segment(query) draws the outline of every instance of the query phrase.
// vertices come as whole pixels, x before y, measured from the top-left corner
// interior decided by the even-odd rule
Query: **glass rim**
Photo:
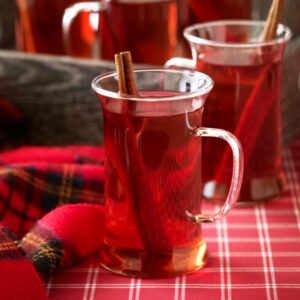
[[[178,95],[166,96],[142,97],[127,95],[121,95],[117,92],[113,92],[106,89],[100,87],[99,84],[102,80],[109,78],[114,78],[118,75],[115,71],[104,73],[96,77],[92,81],[91,86],[94,91],[98,94],[111,98],[121,100],[127,100],[148,102],[163,101],[168,101],[183,100],[189,98],[199,97],[206,94],[212,90],[214,83],[211,77],[203,73],[197,71],[191,70],[180,69],[168,68],[144,68],[134,70],[134,73],[143,73],[147,72],[160,73],[175,73],[185,75],[192,74],[202,80],[203,80],[203,84],[195,91],[191,92],[185,92]]]
[[[247,26],[263,26],[267,21],[243,20],[221,20],[215,21],[202,23],[198,23],[187,27],[183,30],[183,34],[186,39],[190,42],[203,45],[219,47],[230,48],[245,48],[270,46],[286,42],[291,39],[292,33],[290,28],[283,24],[279,24],[277,30],[278,31],[283,32],[277,37],[269,41],[262,41],[242,43],[232,43],[220,42],[207,39],[193,35],[191,32],[196,29],[201,29],[211,27],[215,27],[223,25],[224,26],[238,25]]]

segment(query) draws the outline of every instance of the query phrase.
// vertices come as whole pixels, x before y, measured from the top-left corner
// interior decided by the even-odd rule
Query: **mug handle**
[[[199,137],[210,137],[219,138],[226,141],[229,145],[232,151],[233,155],[233,159],[232,176],[230,189],[225,202],[223,206],[220,211],[213,215],[198,214],[194,214],[188,211],[186,211],[187,216],[195,223],[207,223],[212,222],[221,218],[225,216],[229,211],[238,198],[241,187],[243,175],[244,167],[243,160],[243,153],[241,145],[238,139],[232,134],[226,130],[211,128],[198,127],[193,129],[192,130],[192,135]]]
[[[104,10],[106,9],[104,3],[103,4],[101,0],[96,2],[79,2],[72,5],[67,8],[66,9],[64,13],[62,21],[63,37],[63,41],[65,49],[67,53],[71,53],[70,44],[70,28],[74,20],[79,14],[83,12],[94,13],[99,13]]]
[[[173,67],[183,68],[188,69],[194,70],[196,66],[196,64],[194,60],[180,57],[175,57],[170,59],[163,65],[168,68]]]

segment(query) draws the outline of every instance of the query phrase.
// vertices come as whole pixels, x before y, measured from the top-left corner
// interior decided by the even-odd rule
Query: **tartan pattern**
[[[71,246],[66,242],[55,236],[53,232],[45,228],[38,223],[20,242],[20,245],[25,253],[27,258],[31,260],[36,270],[41,274],[47,275],[52,273],[56,270],[64,268],[72,264],[73,262],[78,260],[79,256]]]
[[[102,203],[104,188],[103,150],[99,147],[74,146],[60,148],[26,147],[14,152],[0,153],[0,222],[12,231],[17,238],[12,236],[6,228],[0,226],[0,258],[13,258],[26,256],[33,264],[35,268],[40,274],[48,275],[57,270],[66,267],[79,260],[80,256],[68,242],[57,237],[55,233],[45,228],[37,221],[56,207],[69,203]],[[21,239],[19,243],[16,239]]]
[[[11,229],[20,237],[30,230],[36,221],[48,212],[61,205],[68,203],[102,203],[104,189],[103,166],[103,158],[97,161],[92,157],[86,157],[74,152],[74,162],[59,164],[43,162],[35,162],[27,163],[13,162],[9,165],[5,165],[5,161],[0,160],[4,166],[0,169],[0,221],[7,227]]]
[[[9,230],[1,226],[0,227],[0,260],[3,259],[11,259],[22,258],[23,256],[18,246],[18,242],[16,238],[9,232]]]

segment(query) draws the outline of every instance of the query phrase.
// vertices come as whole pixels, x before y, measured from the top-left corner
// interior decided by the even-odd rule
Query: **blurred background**
[[[0,0],[0,48],[9,49],[13,49],[15,46],[15,22],[16,14],[17,14],[15,2],[10,0]]]
[[[271,4],[271,0],[164,0],[148,0],[149,3],[157,3],[152,8],[153,14],[149,8],[146,15],[145,8],[141,7],[135,12],[131,6],[131,12],[120,6],[121,0],[103,0],[107,5],[106,12],[102,13],[98,24],[98,17],[94,14],[83,13],[79,15],[71,26],[69,40],[70,45],[66,46],[63,40],[62,25],[62,19],[65,9],[78,1],[74,0],[0,0],[0,49],[15,49],[27,52],[43,53],[75,56],[79,57],[111,59],[113,52],[129,46],[124,42],[120,44],[124,36],[140,34],[131,26],[128,20],[135,13],[138,18],[143,19],[139,24],[140,31],[146,30],[145,23],[151,27],[153,34],[152,40],[160,35],[161,39],[155,41],[165,53],[159,58],[150,59],[140,54],[139,50],[134,51],[133,55],[136,62],[141,62],[161,64],[167,59],[176,55],[189,55],[189,51],[185,48],[182,36],[183,28],[194,23],[212,20],[240,18],[247,19],[266,19],[268,10]],[[285,10],[282,22],[292,28],[294,40],[300,33],[300,0],[285,0]],[[111,28],[111,33],[102,29],[102,45],[99,50],[99,44],[95,45],[100,26]],[[145,41],[145,45],[150,52],[156,51],[155,46],[151,46],[149,41]],[[121,28],[117,20],[124,25],[122,35],[118,36],[116,32]],[[113,43],[113,39],[117,40],[118,45],[114,45],[114,49],[108,49],[108,45]],[[161,33],[165,27],[169,28],[168,32]],[[150,31],[140,33],[151,35]],[[134,45],[133,37],[129,42]],[[159,28],[155,33],[155,26]]]

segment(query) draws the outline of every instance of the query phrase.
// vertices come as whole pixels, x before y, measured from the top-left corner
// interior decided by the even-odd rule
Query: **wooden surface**
[[[43,144],[47,145],[60,144],[98,144],[103,142],[101,108],[90,87],[90,83],[94,77],[104,72],[114,69],[113,63],[86,60],[72,59],[67,57],[41,56],[33,56],[11,51],[0,51],[0,97],[14,103],[21,111],[25,120],[23,138],[26,144]],[[283,70],[283,142],[286,146],[300,134],[300,91],[299,87],[300,65],[300,38],[291,44],[286,57]]]
[[[34,56],[15,52],[5,51],[0,51],[0,98],[6,99],[17,106],[24,116],[25,121],[24,132],[26,143],[33,144],[68,144],[72,143],[89,144],[97,144],[103,142],[102,131],[101,112],[99,104],[96,97],[90,87],[91,82],[94,77],[113,68],[113,64],[71,59],[66,57]]]

